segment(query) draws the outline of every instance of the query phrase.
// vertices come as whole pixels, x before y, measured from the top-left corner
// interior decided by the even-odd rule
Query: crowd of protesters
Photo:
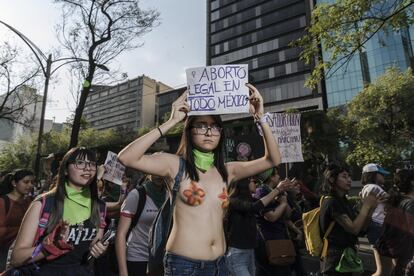
[[[122,185],[117,185],[101,178],[106,168],[97,164],[97,155],[87,148],[73,148],[64,155],[53,178],[53,184],[37,196],[34,192],[34,173],[24,168],[1,174],[0,199],[0,270],[6,275],[206,275],[260,276],[273,275],[357,275],[361,272],[358,254],[359,238],[367,237],[375,259],[376,270],[373,275],[414,275],[414,170],[400,168],[393,175],[377,164],[371,163],[363,167],[358,201],[349,197],[352,181],[348,167],[332,163],[326,166],[320,191],[311,191],[302,178],[283,176],[279,150],[263,111],[263,99],[255,87],[248,84],[251,95],[249,99],[251,113],[263,136],[264,155],[258,159],[246,161],[224,162],[222,120],[217,115],[187,116],[189,107],[184,94],[173,103],[171,116],[168,121],[131,143],[119,153],[118,158],[128,169]],[[325,254],[320,257],[320,271],[306,271],[302,259],[305,248],[302,214],[320,207],[319,220],[320,238],[324,238]],[[170,204],[173,224],[163,244],[163,262],[153,265],[150,241],[157,229],[155,223],[163,209]],[[146,154],[152,144],[182,120],[185,127],[177,154],[165,153]],[[105,238],[113,229],[117,225],[116,237],[112,240]],[[277,253],[270,252],[269,244],[276,245]],[[392,183],[392,188],[386,189],[385,178]],[[139,182],[130,172],[142,175]]]

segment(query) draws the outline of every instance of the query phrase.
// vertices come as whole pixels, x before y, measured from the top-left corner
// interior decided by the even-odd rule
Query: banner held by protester
[[[269,114],[268,112],[267,120],[274,136],[279,146],[281,157],[281,163],[304,162],[303,158],[301,140],[301,134],[300,121],[301,113],[275,113]]]
[[[105,168],[105,172],[102,178],[109,181],[119,185],[122,185],[123,181],[122,180],[124,176],[125,172],[125,166],[124,166],[118,161],[116,153],[109,151],[108,152],[107,157],[104,164]]]
[[[187,100],[190,106],[190,110],[189,115],[208,115],[219,114],[242,113],[249,113],[249,107],[248,101],[249,91],[245,85],[248,81],[248,68],[247,64],[230,64],[226,65],[219,65],[186,69],[188,91]]]

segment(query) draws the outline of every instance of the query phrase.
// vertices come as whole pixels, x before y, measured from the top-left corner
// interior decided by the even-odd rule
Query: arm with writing
[[[354,235],[358,235],[363,228],[367,220],[369,220],[371,212],[377,205],[379,199],[373,193],[363,199],[363,204],[360,212],[354,221],[351,220],[348,215],[344,214],[338,214],[334,212],[333,217],[336,222],[347,232]]]

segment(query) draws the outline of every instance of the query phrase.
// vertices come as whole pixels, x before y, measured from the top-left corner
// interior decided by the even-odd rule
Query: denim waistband
[[[215,260],[201,260],[193,259],[179,255],[170,252],[166,252],[165,254],[165,258],[168,262],[168,260],[173,261],[184,261],[189,263],[196,268],[202,269],[206,267],[218,266],[220,263],[225,262],[225,260],[224,256],[221,256]]]

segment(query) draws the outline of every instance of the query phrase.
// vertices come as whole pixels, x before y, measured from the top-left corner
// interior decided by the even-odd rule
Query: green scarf
[[[214,166],[214,153],[212,152],[203,152],[196,149],[193,149],[193,152],[195,163],[196,168],[203,172],[207,172],[206,171]]]
[[[80,223],[87,219],[91,216],[91,199],[90,190],[88,186],[79,191],[71,187],[65,182],[65,188],[67,195],[64,201],[63,220],[67,220],[71,226],[75,224]]]
[[[163,188],[161,191],[156,188],[154,184],[153,185],[150,181],[146,181],[144,184],[144,186],[146,190],[147,195],[149,196],[157,207],[159,210],[164,202],[165,202],[166,198],[166,190]]]

